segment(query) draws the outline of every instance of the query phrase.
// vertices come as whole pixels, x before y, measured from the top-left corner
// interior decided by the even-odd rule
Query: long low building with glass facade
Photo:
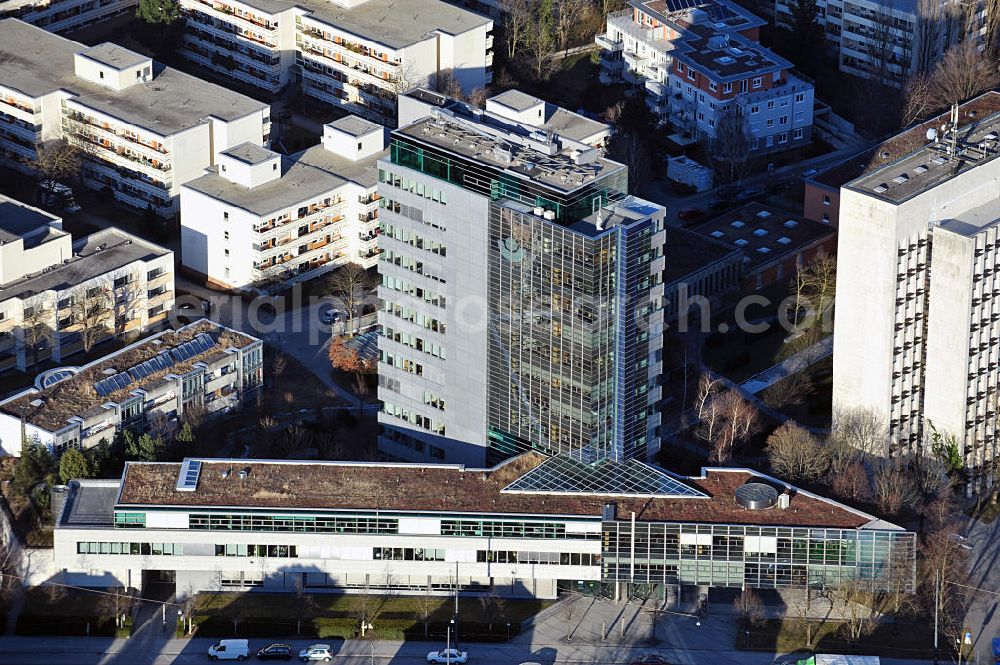
[[[175,583],[178,596],[223,589],[265,591],[389,591],[400,593],[492,592],[502,596],[554,597],[564,589],[616,596],[653,592],[672,598],[680,586],[777,588],[793,586],[829,587],[858,578],[880,588],[913,589],[915,534],[867,514],[746,469],[707,469],[698,477],[680,477],[636,460],[587,463],[565,457],[526,453],[488,470],[442,465],[256,460],[187,459],[182,463],[128,463],[120,480],[76,480],[57,496],[54,563],[63,584],[108,586],[110,580],[137,589],[149,582]]]

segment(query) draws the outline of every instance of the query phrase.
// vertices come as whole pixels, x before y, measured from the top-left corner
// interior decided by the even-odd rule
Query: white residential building
[[[138,0],[0,0],[0,18],[17,18],[52,32],[63,32],[77,29],[134,9]]]
[[[396,98],[400,93],[419,86],[434,85],[438,73],[452,73],[465,92],[484,87],[492,81],[493,43],[493,21],[489,18],[438,0],[411,0],[401,3],[390,0],[345,0],[341,2],[306,1],[307,12],[297,19],[296,50],[303,92],[321,101],[339,105],[353,113],[388,126],[396,126]]]
[[[980,469],[998,456],[1000,387],[1000,226],[1000,160],[996,160],[1000,115],[968,117],[962,112],[958,129],[914,151],[909,142],[881,166],[848,183],[841,189],[837,284],[837,316],[834,349],[834,409],[841,410],[863,409],[878,416],[890,434],[889,454],[915,452],[932,441],[935,431],[944,438],[953,437],[969,469]]]
[[[754,152],[768,152],[804,145],[812,139],[814,85],[793,71],[792,64],[757,42],[759,28],[765,22],[728,0],[706,0],[674,9],[660,0],[630,0],[628,9],[608,15],[606,33],[595,38],[602,49],[602,76],[606,79],[631,81],[639,94],[643,94],[651,110],[678,132],[680,141],[714,140],[726,113],[737,115]]]
[[[251,336],[203,319],[178,329],[160,332],[81,367],[63,367],[44,373],[37,386],[0,401],[0,454],[20,456],[23,441],[37,442],[57,454],[72,448],[90,448],[104,441],[110,444],[119,430],[128,429],[139,434],[154,425],[171,429],[178,427],[187,410],[196,408],[204,415],[211,416],[256,403],[263,383],[262,342]]]
[[[877,77],[899,87],[916,71],[929,71],[951,45],[961,41],[970,33],[978,39],[984,36],[986,3],[966,3],[961,0],[942,0],[938,2],[921,2],[917,0],[816,0],[816,21],[823,29],[827,48],[837,55],[840,71],[867,78]],[[775,0],[775,20],[780,25],[789,26],[792,20],[793,0]]]
[[[385,156],[384,127],[349,115],[324,127],[323,143],[287,158],[252,144],[243,144],[222,152],[217,165],[207,169],[206,174],[183,185],[181,196],[181,225],[182,259],[184,267],[215,284],[229,289],[258,288],[308,279],[351,261],[371,268],[377,263],[378,209],[376,161]]]
[[[113,337],[121,338],[139,333],[163,323],[174,303],[174,265],[172,252],[114,228],[103,230],[74,242],[59,218],[0,195],[0,372],[16,368],[21,370],[46,361],[59,362],[72,355]]]
[[[246,142],[267,146],[271,125],[268,105],[158,64],[148,58],[111,43],[88,47],[11,18],[0,22],[0,157],[7,165],[27,169],[40,143],[63,138],[86,154],[81,176],[88,187],[106,191],[119,201],[139,209],[152,208],[158,215],[171,216],[177,212],[181,184],[202,174],[226,148]]]
[[[491,82],[493,20],[439,0],[250,0],[180,0],[187,19],[181,53],[205,67],[273,93],[299,78],[303,92],[320,101],[340,106],[353,113],[385,125],[396,126],[396,95],[419,85],[433,85],[439,72],[452,72],[466,92]]]

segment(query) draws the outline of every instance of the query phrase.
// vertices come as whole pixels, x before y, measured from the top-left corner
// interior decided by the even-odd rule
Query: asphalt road
[[[966,533],[967,541],[972,547],[969,560],[969,585],[981,589],[970,592],[970,605],[966,620],[967,630],[972,633],[974,649],[979,652],[980,663],[992,663],[991,646],[992,637],[1000,637],[1000,577],[1000,519],[989,524],[970,519]]]
[[[533,661],[545,665],[624,665],[645,654],[656,653],[679,665],[770,665],[776,662],[794,662],[801,654],[780,656],[764,653],[753,653],[700,645],[685,645],[682,640],[677,644],[661,643],[657,648],[637,647],[630,645],[569,645],[559,642],[549,645],[489,644],[469,646],[469,662],[475,665],[514,665]],[[207,651],[212,639],[171,640],[154,650],[140,644],[132,645],[129,641],[97,638],[9,638],[0,638],[0,665],[24,665],[30,663],[69,665],[173,665],[208,662]],[[373,651],[371,642],[331,640],[335,654],[333,662],[339,665],[421,665],[426,663],[426,652],[444,646],[430,643],[375,642]],[[884,665],[925,665],[930,661],[882,659]],[[250,644],[252,653],[270,642],[263,639],[251,639]],[[294,639],[290,644],[297,650],[313,642]]]

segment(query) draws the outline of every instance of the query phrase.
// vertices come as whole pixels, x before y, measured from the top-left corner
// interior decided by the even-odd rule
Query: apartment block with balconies
[[[173,252],[113,228],[103,230],[74,242],[70,234],[62,230],[62,219],[0,195],[0,372],[15,369],[23,370],[43,362],[57,362],[113,338],[123,338],[152,328],[164,322],[174,301]]]
[[[608,15],[606,32],[595,39],[602,48],[602,79],[625,81],[634,85],[634,94],[643,95],[651,110],[678,133],[680,141],[714,140],[719,123],[729,111],[739,117],[753,151],[765,152],[807,143],[811,137],[814,95],[812,82],[792,70],[792,64],[757,43],[759,27],[766,22],[727,0],[708,0],[676,10],[662,0],[631,0],[628,9]]]
[[[180,0],[186,23],[179,50],[180,54],[202,66],[241,82],[275,93],[293,80],[292,69],[295,62],[295,13],[291,3],[269,2],[250,4],[233,0]]]
[[[186,57],[225,76],[273,93],[297,80],[303,92],[319,102],[333,104],[365,119],[395,127],[397,95],[420,85],[433,84],[439,72],[451,72],[466,92],[490,83],[493,54],[492,19],[441,0],[408,0],[404,3],[387,0],[182,0],[186,21],[180,52]]]
[[[0,0],[0,18],[17,18],[51,32],[63,32],[80,28],[87,25],[101,21],[130,10],[136,6],[138,0]]]
[[[260,146],[269,143],[270,107],[247,97],[163,66],[146,57],[108,42],[90,48],[13,19],[0,21],[0,157],[7,165],[27,171],[40,143],[62,138],[85,154],[80,176],[89,188],[105,191],[120,203],[168,217],[177,213],[179,188],[184,182],[200,175],[225,148],[247,142]]]
[[[438,0],[410,0],[405,3],[376,0],[343,4],[307,1],[298,5],[306,10],[295,17],[297,64],[303,92],[320,101],[337,105],[363,118],[388,126],[396,126],[397,95],[416,87],[434,84],[439,73],[451,73],[466,92],[486,85],[492,81],[493,40],[492,19]]]
[[[875,78],[899,88],[916,71],[929,71],[949,47],[968,38],[983,40],[986,28],[986,4],[952,0],[930,3],[872,0],[816,0],[816,20],[825,33],[824,45],[837,59],[840,71],[864,78]],[[787,27],[791,26],[794,2],[790,0],[775,0],[774,9],[776,25]]]
[[[349,115],[324,127],[323,143],[287,158],[249,143],[224,151],[217,166],[210,167],[203,176],[184,185],[181,196],[182,255],[185,268],[212,283],[231,289],[254,289],[264,291],[276,286],[311,278],[349,262],[371,267],[377,262],[379,229],[376,162],[384,153],[384,127]]]

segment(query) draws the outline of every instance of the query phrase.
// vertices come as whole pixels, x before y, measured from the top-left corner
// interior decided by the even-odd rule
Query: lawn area
[[[246,636],[354,638],[358,630],[361,616],[366,614],[374,627],[368,635],[380,639],[442,639],[454,611],[454,599],[448,596],[392,596],[360,594],[323,594],[209,593],[198,595],[195,601],[194,620],[197,635],[204,637],[225,636]],[[459,635],[470,641],[504,641],[507,637],[507,623],[510,623],[510,635],[516,635],[523,621],[550,605],[554,601],[488,598],[459,598]]]
[[[789,377],[760,393],[759,397],[767,404],[787,415],[800,424],[811,427],[829,427],[832,419],[833,360],[831,356],[812,365],[804,371]]]
[[[766,304],[752,304],[745,309],[744,317],[749,324],[766,324],[766,330],[759,332],[744,331],[736,320],[736,308],[717,318],[713,318],[711,328],[716,331],[706,335],[702,351],[704,361],[713,370],[739,383],[770,367],[805,347],[810,342],[803,337],[785,342],[789,333],[777,320],[778,311],[781,304],[788,295],[788,288],[783,282],[758,291],[751,295],[766,299]],[[700,323],[695,316],[690,323],[692,327]],[[726,332],[719,331],[724,324]],[[818,341],[817,336],[810,341]]]
[[[262,402],[265,410],[276,412],[319,408],[333,406],[340,402],[331,388],[327,387],[315,374],[313,370],[304,365],[290,354],[282,354],[284,365],[280,372],[276,371],[277,352],[269,348],[265,353],[265,384]],[[316,360],[328,366],[328,359],[323,355]],[[282,361],[278,361],[277,367],[281,367]]]
[[[879,624],[872,633],[853,642],[844,637],[847,627],[838,621],[813,622],[811,650],[816,653],[861,654],[897,658],[933,658],[933,630],[927,625],[905,623],[895,624]],[[808,650],[805,627],[794,622],[771,620],[761,627],[751,630],[749,638],[749,649],[771,653],[786,653]],[[737,633],[736,644],[738,649],[748,648],[744,631],[740,629]],[[947,655],[942,648],[942,657]]]
[[[17,635],[55,635],[128,636],[131,626],[131,610],[132,598],[124,590],[110,588],[87,591],[48,586],[28,588],[25,593],[25,604],[17,622],[16,631]],[[126,616],[120,628],[116,626],[115,615]]]
[[[540,82],[530,80],[526,77],[517,81],[517,87],[525,92],[542,98],[551,103],[556,104],[574,112],[582,108],[588,112],[601,113],[622,99],[624,86],[602,84],[598,77],[600,67],[592,61],[592,51],[574,54],[562,60],[549,78]]]

